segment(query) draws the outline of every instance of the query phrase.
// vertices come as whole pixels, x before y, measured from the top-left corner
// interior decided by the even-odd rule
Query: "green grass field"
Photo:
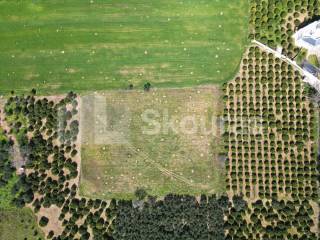
[[[125,89],[131,84],[140,89],[147,80],[157,87],[178,87],[205,84],[219,84],[230,80],[236,72],[246,44],[248,24],[248,0],[181,0],[177,1],[167,0],[107,0],[87,1],[79,0],[57,1],[27,1],[0,0],[0,65],[0,94],[7,94],[11,90],[22,92],[28,91],[33,87],[38,89],[41,94],[50,94],[61,93],[72,90],[80,92],[109,89]]]
[[[2,187],[0,187],[0,209],[10,209],[15,207],[12,204],[13,199],[14,197],[11,192],[13,187],[17,181],[18,180],[18,176],[14,176],[8,183],[6,186]]]
[[[157,89],[150,92],[136,91],[110,91],[94,95],[82,96],[81,107],[81,134],[82,138],[81,195],[103,198],[132,198],[134,191],[138,188],[145,188],[149,194],[160,196],[170,193],[191,194],[195,195],[203,193],[221,193],[225,191],[224,162],[220,155],[222,149],[218,116],[222,115],[222,105],[220,89],[211,87],[201,88],[167,89]]]
[[[16,209],[6,210],[0,209],[0,239],[3,240],[41,240],[45,239],[42,232],[38,227],[35,217],[30,209],[23,208],[25,209]]]

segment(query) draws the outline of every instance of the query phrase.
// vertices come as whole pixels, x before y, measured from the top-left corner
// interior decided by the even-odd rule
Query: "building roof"
[[[297,31],[293,36],[295,40],[295,42],[298,47],[302,47],[307,49],[309,50],[313,50],[319,48],[320,48],[320,21],[316,21]]]
[[[311,64],[307,61],[304,61],[302,64],[302,68],[310,73],[315,76],[318,76],[319,72],[320,74],[320,69],[315,66]]]
[[[316,39],[311,37],[303,37],[302,40],[308,43],[313,46],[316,46],[320,44],[320,39]]]

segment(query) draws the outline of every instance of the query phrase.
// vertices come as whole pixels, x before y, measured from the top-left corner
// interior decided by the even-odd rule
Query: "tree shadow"
[[[312,18],[308,19],[300,24],[297,28],[298,30],[303,28],[312,23],[316,21],[319,21],[320,19],[320,15],[316,15],[318,16],[313,16]]]

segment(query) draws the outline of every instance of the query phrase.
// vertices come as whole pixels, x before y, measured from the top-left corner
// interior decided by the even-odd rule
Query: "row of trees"
[[[255,38],[274,48],[278,45],[284,46],[284,51],[288,56],[293,57],[298,51],[298,49],[294,47],[292,36],[293,33],[302,22],[311,18],[320,14],[320,3],[316,0],[288,0],[284,1],[266,0],[251,0],[250,3],[251,7],[250,14],[250,23],[252,27],[250,35],[251,39]]]
[[[314,119],[314,106],[307,101],[306,94],[300,74],[285,62],[269,53],[264,52],[258,47],[250,47],[242,62],[240,75],[233,81],[225,85],[225,94],[224,99],[226,103],[224,115],[227,120],[227,127],[225,135],[225,149],[228,154],[226,165],[228,175],[227,182],[227,189],[232,194],[243,194],[246,200],[241,197],[234,197],[226,215],[225,229],[226,239],[319,239],[311,229],[314,225],[313,216],[314,212],[310,204],[311,199],[318,200],[318,175],[316,150],[313,145],[315,132]],[[251,0],[251,39],[256,39],[274,48],[279,45],[283,46],[284,54],[292,57],[299,51],[294,47],[292,37],[293,31],[301,24],[300,19],[310,19],[320,11],[319,2],[315,0],[304,1],[296,0],[277,1],[263,0]],[[291,201],[277,200],[284,196]]]
[[[247,67],[250,61],[253,65],[252,69],[254,73],[251,80],[246,70],[232,82],[228,83],[225,88],[226,93],[225,97],[226,105],[224,115],[227,120],[227,128],[224,136],[229,157],[226,166],[230,176],[226,183],[229,190],[237,193],[241,192],[250,197],[253,193],[253,189],[257,190],[257,195],[261,197],[275,197],[279,194],[285,193],[295,198],[317,198],[318,175],[315,151],[312,144],[314,132],[314,114],[313,105],[307,101],[305,96],[306,92],[303,87],[301,76],[292,67],[269,54],[264,53],[258,47],[251,47],[242,65]],[[276,71],[280,71],[279,78],[274,77]],[[259,75],[255,75],[255,71],[261,71]],[[265,58],[265,65],[261,62]],[[264,77],[266,81],[262,81]]]

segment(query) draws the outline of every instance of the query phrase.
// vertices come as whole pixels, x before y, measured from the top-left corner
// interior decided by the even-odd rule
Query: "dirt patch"
[[[51,206],[50,208],[43,208],[43,206],[37,214],[36,214],[38,221],[38,223],[42,216],[43,216],[47,217],[49,220],[48,224],[46,227],[42,227],[42,229],[46,235],[47,236],[50,231],[54,231],[55,235],[59,235],[63,232],[64,228],[59,220],[59,216],[61,212],[60,208],[59,208],[55,206]]]

